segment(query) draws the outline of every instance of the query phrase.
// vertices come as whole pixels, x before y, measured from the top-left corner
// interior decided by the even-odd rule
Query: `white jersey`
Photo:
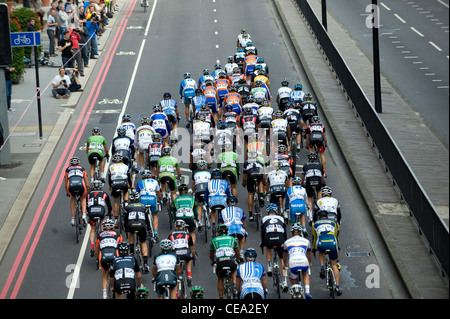
[[[111,178],[111,181],[118,180],[126,180],[128,177],[128,170],[129,170],[128,166],[123,163],[114,163],[110,166],[109,170]]]
[[[328,212],[328,213],[332,213],[337,214],[337,210],[339,206],[339,204],[338,200],[332,197],[331,197],[325,196],[327,197],[323,197],[317,201],[317,205],[320,210],[324,210]]]
[[[260,122],[261,120],[265,120],[269,119],[272,120],[272,117],[274,112],[273,108],[269,107],[260,107],[258,111],[259,118]]]
[[[132,142],[130,138],[126,136],[124,137],[119,137],[114,139],[113,144],[116,151],[119,150],[126,150],[128,151],[130,149]]]
[[[210,123],[207,122],[197,121],[195,123],[194,121],[193,128],[194,138],[197,138],[203,140],[209,140],[210,138]]]
[[[288,124],[287,120],[283,119],[274,119],[271,124],[273,129],[273,131],[274,133],[279,131],[286,132],[286,131]]]
[[[224,67],[225,70],[228,76],[232,75],[233,73],[233,69],[235,68],[239,68],[238,64],[233,62],[231,63],[227,63]]]
[[[267,176],[267,177],[269,181],[269,185],[272,186],[281,185],[285,185],[285,183],[288,178],[288,177],[287,173],[283,170],[272,170]]]
[[[148,148],[148,146],[152,141],[152,135],[156,132],[154,128],[149,125],[141,125],[136,131],[135,148],[140,150],[138,151],[142,151]]]
[[[195,186],[196,185],[206,183],[208,183],[211,179],[211,174],[209,171],[205,170],[199,170],[201,171],[196,171],[193,178]]]
[[[238,40],[241,47],[245,48],[246,47],[248,42],[251,42],[250,34],[249,36],[248,33],[246,38],[244,38],[242,34],[239,34],[238,36]]]
[[[267,89],[261,86],[262,87],[256,87],[252,89],[251,93],[255,99],[268,99],[269,94]]]
[[[300,236],[294,236],[285,241],[284,246],[284,251],[289,254],[289,261],[288,265],[291,270],[300,267],[308,267],[309,265],[308,259],[306,255],[307,251],[311,249],[311,244],[309,240]]]
[[[160,186],[158,182],[154,179],[150,178],[148,179],[144,179],[139,182],[138,181],[137,189],[142,197],[142,195],[156,196],[156,193],[160,191]]]
[[[289,99],[291,94],[292,89],[288,87],[283,87],[285,86],[278,88],[278,95],[280,100],[285,98]]]
[[[134,143],[135,138],[136,128],[135,124],[134,124],[130,122],[125,122],[121,124],[121,127],[124,127],[126,130],[126,136],[128,136]]]
[[[289,202],[291,203],[295,200],[299,200],[297,199],[303,200],[304,203],[307,203],[307,199],[308,199],[307,195],[306,190],[305,188],[301,186],[295,185],[288,189],[287,194],[288,198],[289,196]]]

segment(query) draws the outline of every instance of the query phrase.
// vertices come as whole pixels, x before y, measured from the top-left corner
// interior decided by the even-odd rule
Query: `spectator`
[[[67,67],[72,68],[74,67],[74,61],[72,57],[73,55],[73,44],[70,38],[70,33],[67,29],[64,33],[63,38],[58,44],[58,50],[61,52],[63,67]]]
[[[81,51],[83,66],[83,71],[84,69],[85,68],[89,68],[89,34],[86,26],[85,23],[80,20],[79,22],[80,38],[79,44]]]
[[[53,96],[57,98],[58,99],[62,98],[66,99],[69,98],[71,92],[69,89],[71,82],[70,78],[69,77],[66,73],[64,67],[63,67],[59,69],[59,74],[55,76],[53,80],[52,81],[52,85],[53,87],[52,92]]]
[[[29,23],[27,26],[27,32],[35,32],[35,25],[36,21],[35,18],[31,18]],[[33,45],[31,48],[30,55],[31,66],[33,67],[35,64],[35,53],[34,53],[36,49]]]
[[[76,69],[72,69],[71,82],[69,89],[72,92],[81,92],[83,91],[81,83],[79,79],[79,74],[80,76],[79,70],[75,68]]]
[[[90,40],[89,39],[90,57],[92,59],[96,59],[95,55],[98,55],[98,52],[97,37],[96,33],[99,28],[97,17],[95,14],[90,14],[86,23],[86,25],[88,32]]]
[[[55,53],[55,47],[56,31],[58,24],[56,21],[55,17],[57,13],[55,8],[51,8],[47,20],[47,34],[49,38],[49,53],[51,57],[57,56]]]
[[[15,111],[15,110],[11,108],[11,102],[12,90],[12,86],[11,73],[16,69],[13,67],[9,67],[9,66],[5,68],[5,78],[6,84],[7,102],[7,108],[8,112]]]
[[[69,31],[71,42],[72,40],[73,48],[73,60],[76,61],[78,70],[79,70],[81,76],[84,76],[84,63],[82,60],[82,54],[80,49],[79,42],[81,39],[80,31],[79,29],[72,26]]]
[[[65,31],[68,30],[68,22],[69,18],[66,12],[65,11],[64,4],[61,4],[59,8],[58,14],[61,21],[60,28],[60,34],[59,41],[61,41],[63,39]]]

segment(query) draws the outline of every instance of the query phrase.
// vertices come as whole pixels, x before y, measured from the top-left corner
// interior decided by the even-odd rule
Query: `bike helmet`
[[[295,223],[291,225],[290,229],[291,233],[301,233],[302,231],[302,225],[299,223]]]
[[[260,57],[258,57],[257,62],[258,63],[264,63],[264,58]]]
[[[253,110],[252,106],[248,105],[245,105],[244,108],[244,113],[248,114],[252,114]]]
[[[233,206],[237,205],[238,201],[237,197],[233,196],[232,196],[228,198],[227,197],[227,202],[228,206]]]
[[[320,210],[316,212],[316,215],[318,219],[323,218],[328,218],[328,212],[324,210]]]
[[[286,79],[282,81],[281,84],[283,87],[287,87],[289,84],[289,83]]]
[[[170,156],[172,148],[169,146],[164,146],[162,150],[162,155],[165,156]]]
[[[158,141],[158,142],[162,140],[162,138],[160,134],[161,133],[156,133],[152,134],[152,140],[153,142]]]
[[[92,183],[92,189],[95,190],[101,190],[103,186],[103,185],[102,181],[98,180],[94,180]]]
[[[217,226],[217,230],[216,232],[218,236],[227,235],[228,233],[228,227],[224,224],[220,224]]]
[[[92,130],[92,134],[94,135],[98,135],[102,132],[101,131],[99,127],[94,127]]]
[[[181,219],[177,219],[174,223],[174,227],[175,229],[179,229],[184,230],[186,227],[186,223],[185,221]]]
[[[166,99],[164,100],[171,99],[171,94],[168,92],[167,92],[163,94],[163,98]]]
[[[117,135],[120,137],[124,137],[126,134],[126,129],[123,127],[119,127],[117,130]]]
[[[133,190],[130,190],[129,193],[129,200],[132,201],[138,201],[140,197],[140,195],[137,191]]]
[[[278,210],[278,206],[276,204],[272,203],[271,203],[267,205],[266,208],[266,212],[269,213],[276,212]]]
[[[202,287],[200,286],[194,286],[191,290],[191,299],[203,299],[204,293],[204,291]]]
[[[253,248],[249,248],[245,251],[244,255],[245,259],[249,261],[255,261],[257,256],[257,253],[255,249]]]
[[[178,188],[180,193],[180,194],[185,193],[187,193],[189,189],[187,185],[185,184],[181,184],[181,186],[180,184]]]
[[[173,245],[172,241],[171,241],[168,239],[162,239],[160,243],[160,247],[162,251],[170,251],[172,249]]]
[[[332,195],[332,191],[331,187],[327,186],[323,186],[321,189],[321,192],[323,196],[330,196]]]
[[[146,179],[151,178],[152,174],[150,170],[143,170],[141,173],[141,175],[142,179]]]
[[[149,295],[149,292],[147,288],[145,287],[138,287],[136,293],[136,299],[148,299]]]
[[[117,248],[119,255],[124,256],[129,254],[129,251],[130,247],[129,243],[125,242],[122,242],[118,244]]]
[[[261,103],[261,106],[267,107],[270,106],[270,101],[266,99],[263,99]]]
[[[114,154],[112,158],[112,162],[117,163],[119,163],[123,161],[123,156],[120,154]]]
[[[208,69],[204,69],[202,73],[204,74],[202,75],[210,75],[210,71]]]
[[[311,153],[307,155],[309,156],[308,157],[309,161],[317,161],[318,157],[316,153]]]
[[[241,29],[241,34],[247,34],[247,32],[245,28]]]
[[[141,120],[141,124],[144,125],[148,125],[150,123],[150,119],[147,117],[142,117]]]
[[[221,77],[226,78],[226,73],[224,71],[220,71],[219,73],[218,71],[219,78],[223,78]]]
[[[218,123],[218,129],[226,129],[226,123],[222,120],[221,119]]]
[[[263,83],[263,81],[258,79],[258,80],[255,81],[255,86],[257,87],[261,87]]]
[[[203,122],[207,121],[206,120],[206,115],[201,113],[198,115],[198,121]]]
[[[71,158],[69,162],[71,166],[76,166],[80,164],[80,162],[79,158],[74,156],[74,157]]]
[[[277,118],[282,118],[283,116],[283,112],[280,110],[278,110],[274,113],[274,117]]]
[[[302,297],[302,289],[301,285],[297,284],[294,284],[289,288],[289,292],[293,299],[301,299]]]
[[[315,123],[320,123],[320,117],[318,116],[313,116],[312,118],[312,122]]]
[[[217,168],[213,170],[211,175],[213,179],[220,179],[222,175],[222,174],[220,169]]]
[[[209,106],[206,104],[202,104],[200,107],[200,111],[206,112],[209,111]]]
[[[198,88],[195,90],[195,93],[197,96],[202,94],[203,93],[202,89]]]
[[[217,70],[218,70],[222,68],[221,64],[217,63],[217,65],[216,63],[214,67],[216,71]]]
[[[204,160],[199,160],[196,165],[197,165],[197,168],[200,169],[206,169],[207,167],[207,162]]]
[[[186,79],[191,78],[191,74],[188,72],[184,74],[184,79]]]
[[[228,56],[227,59],[228,63],[232,63],[234,60],[233,56]]]
[[[302,85],[300,84],[295,84],[294,89],[295,90],[302,90]]]
[[[159,105],[154,105],[154,106],[153,108],[155,113],[164,111],[162,110],[162,106],[158,104]]]
[[[301,185],[301,178],[299,177],[294,177],[292,180],[292,184],[295,185]]]
[[[122,118],[122,121],[125,122],[131,121],[131,116],[128,114],[124,114]]]
[[[287,149],[288,148],[284,145],[282,144],[278,146],[278,152],[280,153],[284,153],[282,154],[286,153]]]
[[[103,220],[102,225],[103,230],[110,230],[114,229],[115,225],[115,224],[114,220],[108,218]]]
[[[306,93],[304,97],[304,100],[307,101],[308,101],[312,100],[312,96],[311,93]]]
[[[251,151],[248,151],[247,155],[249,159],[255,159],[257,156],[257,151],[253,150],[249,150]]]

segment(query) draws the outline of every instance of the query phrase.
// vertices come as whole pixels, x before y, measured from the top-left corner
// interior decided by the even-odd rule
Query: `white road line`
[[[424,37],[424,35],[416,29],[414,27],[410,27],[411,29],[412,30],[419,35],[419,36]]]
[[[446,7],[449,8],[449,5],[447,4],[441,0],[437,0],[437,1]]]
[[[386,10],[391,11],[391,10],[387,5],[382,2],[381,3],[381,4]]]
[[[436,88],[441,89],[449,89],[449,86],[439,86]]]
[[[406,23],[407,22],[398,15],[399,14],[394,14],[395,17],[399,19],[402,23]]]
[[[416,59],[419,57],[417,56],[404,56],[405,59]]]
[[[89,241],[90,231],[90,226],[86,227],[85,234],[76,265],[67,297],[67,299],[72,299],[75,291],[79,283],[79,275],[82,263],[84,258],[87,245]],[[140,49],[135,66],[128,89],[126,97],[124,101],[121,113],[118,118],[117,126],[119,126],[123,115],[125,112],[129,99],[134,82],[137,72],[146,40],[145,37],[142,41]],[[149,27],[151,23],[157,2],[157,0],[155,0],[147,25],[145,34],[147,34]],[[109,165],[109,160],[105,165],[105,172],[107,172]]]
[[[433,42],[431,41],[429,41],[430,44],[439,51],[442,51],[442,49]]]

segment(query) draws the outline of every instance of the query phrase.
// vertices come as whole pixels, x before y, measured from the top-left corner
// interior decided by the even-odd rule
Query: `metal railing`
[[[316,38],[319,43],[342,86],[345,90],[348,97],[352,102],[366,129],[385,164],[400,192],[413,217],[416,221],[420,231],[440,265],[443,275],[448,278],[449,266],[449,229],[439,214],[399,149],[358,83],[312,8],[306,0],[295,0],[299,8],[302,12]]]

